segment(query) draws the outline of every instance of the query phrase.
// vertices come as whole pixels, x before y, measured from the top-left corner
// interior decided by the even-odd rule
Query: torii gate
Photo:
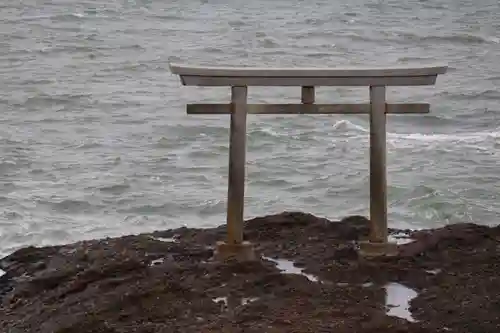
[[[423,103],[404,103],[392,104],[386,103],[386,86],[411,86],[434,85],[438,75],[446,73],[448,66],[369,68],[275,68],[227,67],[205,67],[174,64],[170,64],[171,72],[180,76],[182,84],[188,86],[231,86],[231,102],[224,104],[187,104],[187,114],[230,114],[230,136],[227,214],[227,242],[217,242],[216,257],[221,260],[231,257],[241,260],[255,260],[252,244],[243,240],[243,223],[246,152],[246,122],[247,114],[369,114],[370,118],[370,233],[369,240],[360,244],[360,253],[365,256],[392,255],[397,254],[397,245],[388,242],[386,176],[386,114],[418,114],[430,112],[430,105]],[[362,104],[315,104],[315,86],[369,86],[370,102]],[[301,86],[301,104],[247,104],[248,86]]]

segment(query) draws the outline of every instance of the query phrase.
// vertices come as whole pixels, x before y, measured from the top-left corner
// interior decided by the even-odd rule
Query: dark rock
[[[136,332],[140,333],[201,332],[380,332],[388,333],[465,332],[497,333],[500,329],[500,227],[490,228],[473,224],[459,224],[437,229],[414,232],[406,231],[416,241],[399,246],[400,255],[392,258],[363,259],[358,257],[355,242],[369,235],[369,220],[362,216],[351,216],[336,222],[299,212],[285,212],[249,220],[245,224],[245,238],[254,243],[258,253],[276,259],[287,259],[297,264],[295,270],[304,274],[283,274],[273,262],[267,260],[245,263],[230,261],[219,263],[212,260],[214,243],[225,238],[225,226],[209,229],[180,228],[141,235],[82,242],[63,246],[39,248],[28,247],[0,260],[0,267],[7,272],[0,280],[0,332],[101,333]],[[397,281],[415,289],[419,294],[410,304],[416,322],[386,315],[384,284]],[[175,237],[175,242],[164,242],[154,237]]]

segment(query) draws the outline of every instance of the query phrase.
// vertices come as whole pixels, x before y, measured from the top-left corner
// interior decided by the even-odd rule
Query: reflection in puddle
[[[319,279],[316,276],[309,274],[303,272],[303,269],[296,267],[292,261],[284,259],[275,259],[267,257],[262,257],[263,259],[271,261],[277,264],[277,267],[282,273],[287,274],[297,274],[302,275],[309,279],[310,281],[314,282],[318,282]]]
[[[409,309],[411,300],[418,296],[416,291],[398,283],[393,282],[387,284],[383,286],[386,292],[385,300],[386,314],[390,316],[394,316],[405,319],[411,322],[416,322],[412,315]],[[335,284],[340,287],[356,286],[360,286],[366,288],[373,287],[378,286],[371,282],[367,282],[362,284],[353,284],[345,282],[339,282]]]
[[[414,322],[415,320],[409,310],[410,305],[410,301],[418,295],[416,291],[398,283],[389,283],[384,287],[386,290],[386,299],[385,303],[388,308],[386,314],[390,316],[394,316],[405,319],[409,321]]]
[[[389,243],[390,242],[395,243],[399,245],[404,244],[405,244],[415,241],[406,234],[401,232],[398,233],[394,233],[388,236]]]

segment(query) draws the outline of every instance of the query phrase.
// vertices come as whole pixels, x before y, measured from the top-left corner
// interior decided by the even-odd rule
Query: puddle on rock
[[[159,259],[155,259],[151,261],[150,266],[154,266],[160,264],[164,262],[164,258],[157,258]]]
[[[240,298],[231,297],[219,297],[211,299],[213,302],[218,303],[223,302],[225,307],[235,308],[235,307],[243,305],[246,305],[256,301],[260,298],[256,297]]]
[[[157,240],[163,242],[177,243],[180,241],[174,237],[169,238],[159,237],[151,237],[155,240]]]
[[[219,297],[211,299],[216,303],[223,302],[227,307],[228,305],[228,297]]]
[[[316,276],[309,274],[303,272],[304,269],[303,269],[296,267],[292,261],[284,259],[275,259],[267,257],[262,257],[263,259],[271,261],[275,263],[280,271],[285,274],[297,274],[302,275],[309,279],[310,281],[314,282],[318,282],[319,280]]]
[[[397,232],[399,233],[394,233],[389,235],[388,238],[389,242],[391,242],[395,243],[399,245],[406,244],[414,241],[414,239],[410,238],[408,235],[402,232]]]
[[[367,288],[375,285],[371,282],[368,282],[360,284],[356,284],[345,282],[340,282],[336,283],[337,286],[342,287],[354,286]]]
[[[249,298],[243,298],[242,301],[242,305],[245,305],[256,301],[260,298],[256,297],[253,297]]]
[[[442,269],[437,268],[439,269],[430,270],[426,270],[426,273],[433,274],[431,275],[436,275],[440,273],[441,273]]]
[[[410,301],[418,295],[416,291],[398,283],[389,283],[384,286],[386,293],[386,299],[385,304],[388,309],[386,314],[390,316],[394,316],[405,319],[411,322],[416,322],[412,315],[409,309],[410,307]]]
[[[405,319],[411,322],[415,322],[416,321],[413,317],[409,309],[411,300],[418,296],[416,291],[401,284],[396,282],[392,282],[383,286],[386,292],[385,300],[386,314],[390,316],[394,316]],[[339,282],[335,284],[340,287],[357,286],[366,288],[378,286],[372,282],[366,282],[362,284],[354,284],[343,282]]]

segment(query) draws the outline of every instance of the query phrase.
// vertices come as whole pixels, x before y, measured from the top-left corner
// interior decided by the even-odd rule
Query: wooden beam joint
[[[301,100],[302,104],[314,104],[315,100],[315,87],[313,86],[305,86],[301,88]]]

